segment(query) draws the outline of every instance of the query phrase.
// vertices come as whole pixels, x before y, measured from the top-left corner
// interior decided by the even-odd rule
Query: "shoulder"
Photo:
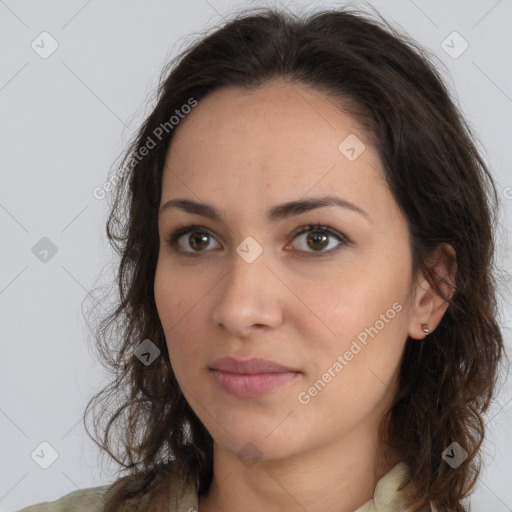
[[[144,493],[139,492],[141,487],[144,483],[144,474],[138,474],[126,475],[110,484],[73,491],[54,501],[35,504],[22,509],[16,512],[103,512],[106,500],[108,498],[121,505],[119,509],[127,512],[134,510],[147,510],[171,512],[186,512],[197,511],[198,507],[197,488],[193,478],[185,478],[172,468],[168,468],[168,471],[159,473],[158,478],[154,479]]]
[[[17,512],[101,512],[103,509],[103,499],[106,491],[111,485],[103,485],[105,486],[94,487],[73,491],[54,501],[35,504],[22,509]]]

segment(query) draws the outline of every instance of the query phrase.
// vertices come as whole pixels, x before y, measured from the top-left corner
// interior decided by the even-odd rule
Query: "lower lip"
[[[267,393],[285,384],[298,376],[299,372],[285,372],[271,373],[249,374],[237,374],[219,370],[213,369],[212,372],[216,381],[225,392],[233,396],[240,398],[247,398],[256,397]]]

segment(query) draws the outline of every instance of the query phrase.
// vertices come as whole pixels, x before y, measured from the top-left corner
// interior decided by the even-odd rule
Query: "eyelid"
[[[327,251],[305,251],[293,249],[291,251],[300,255],[305,255],[305,257],[317,257],[332,256],[344,246],[353,244],[348,237],[327,225],[317,223],[304,225],[299,227],[291,234],[292,240],[305,233],[312,231],[322,232],[335,239],[340,243],[336,247]],[[209,252],[209,250],[199,251],[185,251],[177,249],[176,246],[180,238],[195,231],[204,233],[216,240],[216,238],[208,228],[200,225],[191,224],[187,224],[175,229],[171,235],[166,240],[166,244],[176,252],[188,256],[197,257]]]

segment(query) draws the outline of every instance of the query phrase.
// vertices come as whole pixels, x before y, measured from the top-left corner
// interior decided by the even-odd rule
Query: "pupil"
[[[206,234],[202,233],[197,236],[195,235],[197,234],[191,234],[189,238],[190,244],[194,249],[201,249],[208,246],[208,238]]]
[[[307,238],[308,242],[312,241],[315,244],[320,244],[321,246],[315,248],[322,249],[326,246],[327,236],[323,234],[309,234]],[[316,247],[311,247],[314,248]]]

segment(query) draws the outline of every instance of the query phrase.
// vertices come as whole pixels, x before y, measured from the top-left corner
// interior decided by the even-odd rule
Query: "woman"
[[[476,483],[484,431],[483,416],[493,396],[504,344],[496,318],[493,258],[496,191],[491,176],[476,149],[470,131],[436,71],[420,48],[385,24],[349,10],[324,11],[303,18],[261,8],[238,16],[190,47],[166,68],[156,105],[126,155],[116,180],[119,186],[107,228],[109,239],[122,258],[118,275],[120,305],[98,328],[99,343],[116,376],[111,385],[92,399],[89,405],[106,404],[94,420],[108,419],[98,444],[130,472],[110,485],[88,489],[24,510],[187,511],[333,510],[338,512],[467,511],[465,500]],[[118,421],[121,449],[114,448],[108,434]],[[125,392],[115,408],[109,401]]]

